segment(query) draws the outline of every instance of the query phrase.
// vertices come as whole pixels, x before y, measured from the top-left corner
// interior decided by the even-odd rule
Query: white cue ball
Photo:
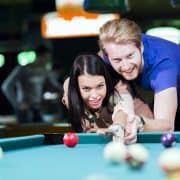
[[[125,161],[126,155],[126,147],[123,143],[119,142],[111,141],[113,142],[109,142],[108,145],[107,143],[104,149],[104,158],[108,161],[112,163],[121,163]]]
[[[1,146],[0,149],[0,160],[3,156],[3,150]]]
[[[160,154],[159,159],[159,164],[163,171],[168,172],[172,171],[176,171],[176,170],[180,169],[180,149],[175,147],[173,147],[171,148],[166,149]]]

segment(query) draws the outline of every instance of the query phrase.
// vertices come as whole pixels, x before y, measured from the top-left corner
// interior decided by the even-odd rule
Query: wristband
[[[144,117],[138,116],[138,123],[137,121],[138,132],[140,132],[144,131],[145,122],[143,118]]]

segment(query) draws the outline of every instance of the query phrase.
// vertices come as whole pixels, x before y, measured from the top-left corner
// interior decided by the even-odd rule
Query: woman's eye
[[[100,89],[104,87],[104,84],[101,84],[96,87],[99,89]]]
[[[121,59],[114,59],[113,61],[114,63],[118,63],[122,61]]]
[[[91,88],[85,87],[81,89],[85,90],[84,91],[88,92],[90,89]]]

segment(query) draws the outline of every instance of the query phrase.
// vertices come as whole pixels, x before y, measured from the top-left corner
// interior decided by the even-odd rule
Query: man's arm
[[[172,87],[165,90],[161,91],[154,96],[154,114],[153,112],[154,118],[150,117],[147,117],[144,112],[142,112],[140,113],[143,118],[145,122],[144,132],[145,131],[153,132],[162,131],[173,131],[174,129],[174,125],[177,107],[177,91],[175,87]],[[121,94],[122,91],[121,84],[118,83],[118,85],[120,86],[116,87]]]
[[[145,124],[144,131],[173,131],[174,129],[174,123],[176,114],[177,106],[177,89],[174,87],[172,87],[165,90],[161,91],[154,96],[154,119],[149,119],[145,117],[143,117],[145,121]]]
[[[9,101],[13,107],[16,107],[17,103],[16,101],[17,97],[16,96],[16,92],[15,88],[17,81],[16,79],[18,74],[20,70],[20,67],[16,67],[4,81],[5,82],[3,82],[1,87],[2,91]]]

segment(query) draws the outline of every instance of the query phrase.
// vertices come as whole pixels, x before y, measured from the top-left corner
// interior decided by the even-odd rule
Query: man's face
[[[127,80],[131,80],[136,79],[142,70],[143,66],[143,57],[142,55],[143,51],[143,47],[140,48],[140,49],[136,47],[134,43],[119,44],[115,43],[106,43],[104,46],[106,52],[108,56],[110,62],[113,68],[116,72],[122,76]]]

